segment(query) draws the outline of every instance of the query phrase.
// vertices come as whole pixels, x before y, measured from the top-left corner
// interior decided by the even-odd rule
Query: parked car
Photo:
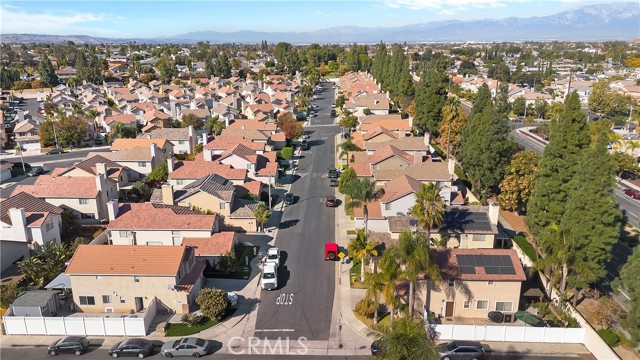
[[[284,201],[286,205],[288,205],[293,204],[295,200],[295,197],[293,193],[287,192],[286,194],[285,192]]]
[[[225,298],[227,302],[229,307],[233,308],[237,307],[239,300],[239,298],[237,294],[233,292],[226,292],[225,294]]]
[[[337,187],[338,185],[338,179],[330,179],[329,184],[330,187]]]
[[[150,355],[153,349],[153,342],[145,339],[137,338],[131,338],[118,343],[112,347],[109,351],[109,355],[115,358],[122,356],[126,356],[142,358],[146,357]]]
[[[280,264],[280,252],[279,248],[275,247],[271,248],[267,251],[266,260],[267,263],[274,263],[278,268]]]
[[[381,350],[379,346],[379,342],[376,340],[377,341],[373,341],[370,347],[371,353],[373,355],[377,355],[381,353]]]
[[[46,155],[50,155],[61,154],[64,152],[63,150],[58,148],[54,148],[46,152]]]
[[[458,341],[456,340],[441,344],[437,346],[441,360],[480,360],[484,360],[484,350],[481,344],[475,341]]]
[[[54,356],[58,354],[68,353],[72,353],[79,356],[86,352],[90,344],[86,337],[78,336],[71,336],[60,339],[48,346],[47,350],[50,356]]]
[[[264,265],[261,278],[261,288],[264,290],[276,290],[278,286],[277,266],[273,263],[266,262]]]
[[[102,145],[103,143],[101,139],[95,139],[94,142],[95,145]]]
[[[310,137],[310,135],[309,135],[305,133],[306,134],[303,134],[301,138],[305,140],[308,140]]]
[[[302,139],[300,142],[301,149],[304,150],[308,150],[309,147],[308,142],[306,139]]]
[[[339,259],[338,254],[339,248],[337,244],[338,243],[326,243],[325,246],[325,260],[329,260],[333,261]]]
[[[192,356],[196,358],[209,354],[209,341],[194,337],[185,337],[174,341],[169,341],[164,344],[161,349],[161,354],[168,358],[175,356]]]
[[[43,167],[37,166],[34,167],[33,166],[29,172],[27,172],[27,176],[32,177],[37,176],[44,173],[44,171]]]
[[[337,207],[337,201],[335,197],[333,196],[328,196],[326,197],[325,206],[328,207]]]
[[[334,178],[338,178],[339,176],[339,172],[338,170],[334,168],[330,168],[328,171],[328,177],[333,179]]]
[[[626,195],[631,197],[635,199],[640,199],[640,192],[636,190],[630,189],[625,189],[624,192]]]

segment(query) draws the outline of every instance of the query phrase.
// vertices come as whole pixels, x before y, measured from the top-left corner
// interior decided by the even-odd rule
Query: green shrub
[[[373,318],[375,310],[375,306],[373,301],[371,300],[361,299],[356,305],[354,311],[356,313],[361,316],[368,318]]]
[[[601,329],[597,331],[598,335],[605,341],[605,343],[611,347],[619,345],[620,339],[619,335],[615,332],[611,330],[607,329]]]
[[[201,318],[200,316],[199,316],[195,313],[188,313],[181,316],[181,322],[189,327],[192,327],[196,325],[200,322]]]
[[[200,309],[203,315],[215,321],[219,321],[225,313],[227,308],[227,302],[224,295],[224,290],[209,288],[205,288],[201,289],[200,293],[196,299],[196,303],[200,305]]]

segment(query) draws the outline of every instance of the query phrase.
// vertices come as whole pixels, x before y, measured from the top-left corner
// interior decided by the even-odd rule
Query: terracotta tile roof
[[[26,212],[25,214],[27,227],[41,227],[42,225],[48,217],[50,213],[44,212]]]
[[[259,121],[255,119],[252,120],[236,119],[228,125],[225,129],[243,129],[262,130],[275,132],[277,129],[277,125],[274,123],[266,123]]]
[[[94,153],[89,153],[88,156],[92,156],[97,154],[101,154],[102,156],[115,162],[122,161],[152,161],[152,155],[150,147],[146,146],[141,146],[127,149],[123,149],[118,151],[107,153],[108,152]]]
[[[401,175],[406,175],[411,177],[420,181],[450,181],[452,176],[449,172],[448,164],[445,162],[435,162],[428,160],[421,163],[415,163],[408,166],[404,169],[393,170],[379,169],[373,170],[373,175],[377,181],[391,180]]]
[[[450,201],[451,205],[464,205],[464,198],[461,191],[455,191],[451,193],[451,197]]]
[[[389,145],[391,145],[403,151],[428,151],[430,150],[429,146],[424,143],[424,137],[402,137],[397,139],[391,140],[387,142],[369,142],[365,144],[366,150],[371,151],[375,151]]]
[[[364,150],[365,148],[365,142],[363,138],[363,134],[361,132],[358,131],[351,133],[351,135],[350,135],[352,143],[359,147],[359,148]]]
[[[212,149],[227,150],[231,148],[237,144],[242,144],[256,151],[264,151],[265,145],[264,143],[256,142],[252,142],[251,140],[244,138],[240,136],[216,136],[215,138],[204,146],[204,149]]]
[[[383,121],[395,121],[402,120],[401,114],[386,114],[382,115],[372,114],[373,115],[368,115],[361,118],[360,121],[361,124],[371,124]]]
[[[385,218],[382,214],[381,202],[379,201],[372,201],[368,203],[368,219],[383,219]],[[363,218],[363,207],[354,207],[354,218]]]
[[[144,147],[149,148],[151,144],[156,144],[157,147],[161,149],[165,148],[167,141],[166,139],[161,139],[151,138],[153,139],[141,138],[130,139],[126,138],[119,138],[114,141],[111,146],[111,151],[119,150],[130,149],[138,147]]]
[[[155,229],[172,230],[209,230],[213,229],[217,215],[204,215],[197,211],[184,207],[160,204],[144,203],[127,203],[125,204],[119,204],[119,210],[116,219],[111,221],[108,226],[109,229],[142,229],[151,230]]]
[[[252,181],[248,181],[241,185],[236,185],[237,194],[240,196],[250,193],[259,197],[263,186],[263,184],[261,181],[253,180]]]
[[[277,155],[276,152],[268,152],[261,155],[257,155],[256,162],[256,167],[255,172],[260,176],[275,176],[278,170],[278,164],[276,160]]]
[[[270,103],[271,101],[271,96],[270,98],[269,94],[263,93],[257,93],[259,94],[255,94],[253,97],[255,103],[259,103],[261,101],[264,103]]]
[[[153,112],[155,109],[155,104],[152,102],[137,102],[135,103],[130,103],[129,105],[131,109],[131,111],[138,109],[142,110],[146,113],[149,112]]]
[[[280,133],[275,133],[271,134],[271,138],[270,136],[271,141],[278,142],[286,141],[286,136],[284,132],[278,132]]]
[[[398,135],[387,129],[383,127],[379,126],[378,126],[367,132],[368,133],[363,134],[363,138],[366,142],[380,135],[385,135],[392,139],[397,139]]]
[[[112,177],[124,169],[124,167],[113,161],[108,159],[101,155],[94,155],[81,162],[74,165],[75,168],[80,169],[86,172],[91,174],[96,175],[96,164],[100,163],[104,163],[106,167],[107,171],[107,176]]]
[[[73,169],[73,167],[69,167],[71,168],[55,168],[50,171],[49,175],[52,177],[57,177],[63,175],[67,172]]]
[[[222,160],[232,155],[235,155],[246,160],[250,162],[255,163],[257,159],[255,150],[252,149],[241,143],[235,145],[220,156],[219,160]]]
[[[146,275],[177,276],[183,257],[187,248],[183,246],[156,246],[134,245],[80,245],[71,259],[65,273],[71,275]]]
[[[268,104],[252,104],[248,106],[249,110],[253,113],[261,112],[265,113],[269,113],[273,111],[274,109],[273,104],[272,106],[269,102]]]
[[[233,205],[234,207],[231,212],[230,218],[237,218],[254,219],[255,217],[254,213],[260,202],[252,200],[239,198],[235,201]]]
[[[229,231],[225,231],[213,234],[210,238],[201,238],[189,237],[183,238],[182,243],[183,246],[189,246],[195,248],[196,256],[218,256],[226,254],[232,250],[233,248],[234,239],[236,236],[235,232]]]
[[[133,124],[137,122],[136,117],[134,114],[120,114],[116,115],[106,116],[104,121],[107,125],[111,125],[111,124],[116,122],[121,123],[125,125]]]
[[[144,116],[142,117],[148,121],[151,121],[155,119],[166,120],[171,119],[171,115],[165,113],[165,112],[157,110],[152,110],[154,111],[145,112]]]
[[[349,167],[355,170],[357,176],[360,177],[371,177],[372,175],[370,163],[351,163],[350,162]]]
[[[211,174],[216,174],[231,180],[246,179],[247,169],[235,169],[229,165],[221,164],[216,161],[206,161],[200,157],[200,161],[197,157],[195,161],[177,161],[174,166],[174,171],[169,174],[168,179],[198,179]]]
[[[391,202],[407,195],[411,193],[415,193],[419,191],[421,183],[417,180],[411,177],[403,175],[386,183],[384,189],[385,189],[385,193],[381,200],[382,204]]]
[[[399,157],[409,163],[413,163],[413,156],[391,145],[386,145],[373,153],[370,157],[371,164],[377,164],[393,156]]]
[[[55,206],[45,201],[24,192],[20,192],[0,202],[0,220],[4,223],[12,226],[12,223],[9,214],[9,209],[14,208],[21,208],[25,209],[25,213],[49,213],[60,214],[63,212],[62,208]]]
[[[256,129],[231,129],[227,128],[222,130],[221,135],[224,136],[233,136],[242,137],[249,140],[254,141],[267,141],[270,137],[271,131],[260,130]]]
[[[439,267],[443,279],[457,279],[465,281],[518,281],[516,282],[526,281],[526,277],[521,263],[515,250],[511,249],[436,249],[434,252],[434,261]],[[487,274],[485,266],[471,266],[475,269],[475,274],[462,274],[460,270],[460,265],[457,258],[461,255],[488,256],[501,256],[512,264],[516,274]]]
[[[235,190],[235,188],[230,181],[216,174],[210,174],[194,182],[189,184],[182,189],[176,192],[175,202],[179,202],[187,198],[200,191],[204,192],[224,201],[228,202],[232,201]]]
[[[391,131],[397,131],[401,130],[406,131],[411,131],[412,127],[407,119],[401,119],[399,120],[383,120],[372,123],[363,123],[360,125],[360,129],[365,132],[370,132],[377,127],[383,127]]]
[[[142,138],[158,139],[175,140],[189,140],[189,128],[161,128],[150,131],[148,134],[142,135]]]
[[[186,109],[181,111],[182,117],[182,118],[185,116],[189,114],[193,114],[202,119],[207,118],[211,116],[211,113],[206,109]]]
[[[98,194],[98,190],[96,186],[96,179],[93,177],[74,177],[64,176],[54,177],[42,175],[38,177],[33,185],[19,185],[13,190],[12,194],[17,194],[20,192],[24,192],[39,198],[95,198]]]

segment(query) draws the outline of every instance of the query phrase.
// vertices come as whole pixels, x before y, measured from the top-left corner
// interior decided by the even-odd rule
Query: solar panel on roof
[[[476,266],[485,266],[484,261],[484,256],[482,255],[474,255],[475,263]]]
[[[485,273],[488,274],[500,274],[500,272],[499,267],[493,266],[486,266],[488,267],[484,267]]]
[[[490,255],[486,255],[484,261],[485,266],[496,266],[499,264],[495,264],[495,256]]]
[[[510,256],[506,255],[500,255],[496,257],[498,257],[503,267],[504,266],[513,266]]]
[[[461,266],[460,269],[461,274],[476,274],[475,269],[474,267],[470,266]]]
[[[508,267],[504,266],[499,268],[500,269],[500,273],[504,275],[515,275],[516,273],[515,269],[512,267]]]
[[[468,256],[464,255],[456,255],[458,263],[461,266],[466,266],[470,265],[470,260],[469,262]]]

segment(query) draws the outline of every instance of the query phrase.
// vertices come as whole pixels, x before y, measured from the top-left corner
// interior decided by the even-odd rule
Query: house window
[[[247,165],[247,170],[251,170],[252,168],[252,164],[250,163],[248,164]]]
[[[127,238],[129,235],[129,231],[119,231],[119,234],[120,238]]]
[[[453,287],[455,284],[455,280],[453,279],[449,279],[448,282],[448,286]]]
[[[180,179],[179,179],[176,181],[177,185],[182,185],[184,184],[184,180]]]
[[[180,246],[182,240],[180,235],[180,231],[172,231],[172,242],[174,246]]]
[[[53,229],[54,226],[52,221],[45,224],[45,231],[47,232]]]
[[[220,210],[224,210],[226,207],[226,203],[222,202],[220,202]]]
[[[134,281],[135,282],[140,282],[140,278],[139,276],[135,276],[133,277]]]
[[[509,312],[511,312],[513,309],[513,303],[511,302],[505,302],[498,301],[495,305],[496,311]]]
[[[392,204],[390,203],[386,203],[385,206],[385,210],[392,210]]]
[[[477,310],[488,310],[489,306],[489,301],[487,300],[477,300],[476,307]]]
[[[120,303],[122,304],[126,303],[126,298],[124,297],[120,297]]]
[[[92,296],[79,296],[80,304],[83,305],[95,305],[95,298]]]
[[[185,143],[185,141],[183,140],[179,140],[178,143],[180,145],[184,145]]]
[[[88,199],[84,198],[80,198],[82,199],[79,199],[79,204],[84,205],[88,204]]]
[[[102,295],[102,301],[105,305],[106,304],[112,303],[112,296],[110,295]]]
[[[147,245],[156,246],[161,246],[162,244],[162,242],[150,241],[146,243]]]
[[[145,162],[138,162],[138,166],[141,167],[147,167],[147,163]]]
[[[466,309],[470,309],[470,302],[469,300],[465,300],[463,304],[463,308]]]
[[[102,278],[102,276],[98,275],[95,276],[96,280],[101,280]]]
[[[495,281],[488,281],[488,285],[491,286],[495,285]]]
[[[472,241],[484,241],[485,239],[485,235],[479,234],[474,234],[472,237]]]
[[[81,213],[81,219],[95,219],[95,214],[93,213]]]

